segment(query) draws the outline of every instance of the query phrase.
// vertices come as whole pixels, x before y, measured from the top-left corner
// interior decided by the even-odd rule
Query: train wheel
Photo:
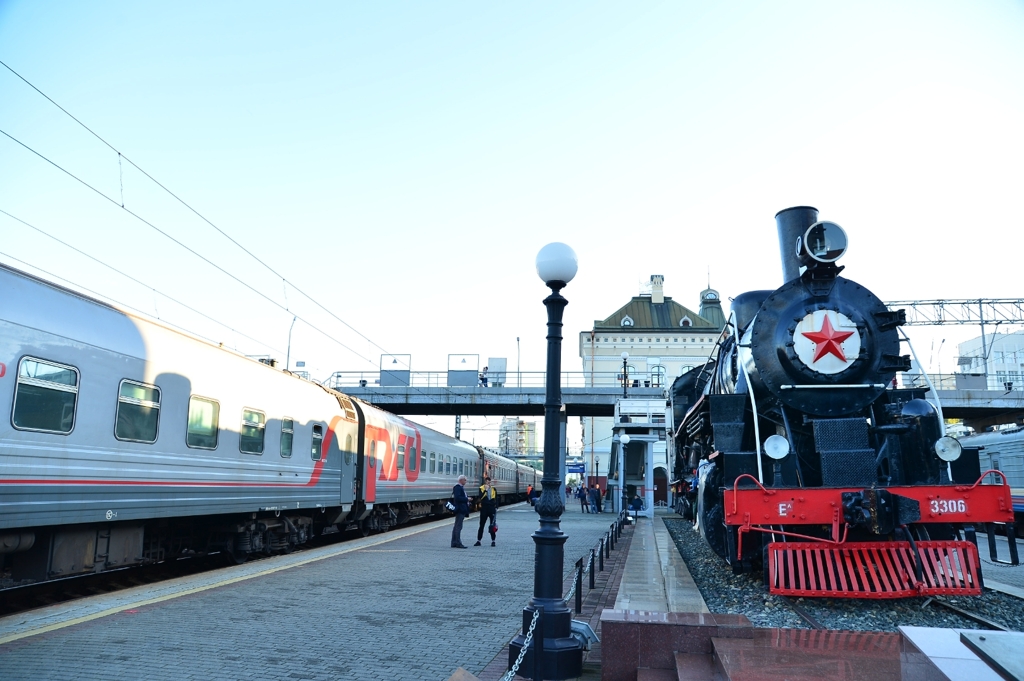
[[[249,559],[249,554],[246,552],[233,549],[228,549],[223,552],[226,557],[229,564],[238,565],[244,564]]]

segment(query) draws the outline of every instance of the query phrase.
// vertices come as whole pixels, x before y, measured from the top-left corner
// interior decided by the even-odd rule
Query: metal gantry
[[[997,325],[1005,323],[1024,324],[1024,299],[950,299],[893,301],[884,303],[890,309],[906,309],[907,325],[930,325],[973,324],[983,326],[987,324]]]

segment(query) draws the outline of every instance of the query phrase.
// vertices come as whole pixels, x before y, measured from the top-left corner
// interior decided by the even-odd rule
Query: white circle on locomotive
[[[806,315],[796,328],[793,339],[795,354],[807,366],[820,373],[830,375],[839,373],[850,367],[857,358],[861,348],[861,339],[856,326],[850,318],[834,310],[818,310]]]

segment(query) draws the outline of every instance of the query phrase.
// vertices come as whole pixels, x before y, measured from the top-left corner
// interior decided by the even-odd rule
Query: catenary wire
[[[117,306],[136,313],[142,317],[151,317],[148,313],[133,306],[120,302],[113,298],[88,288],[61,276],[0,250],[0,255],[8,259],[35,270],[87,293],[101,300],[105,300]],[[219,342],[173,323],[159,318],[161,324],[172,327],[184,333],[198,337],[212,344],[218,344]],[[251,340],[255,340],[236,330],[221,323],[223,327]],[[259,341],[255,341],[261,345],[274,350],[281,352]]]
[[[126,207],[121,209],[194,255],[276,307],[290,314],[294,314],[278,302],[237,277],[136,213]],[[94,192],[116,206],[121,207],[118,202],[29,146],[0,128],[0,133]],[[294,315],[322,335],[373,366],[374,362],[298,315]]]
[[[194,313],[244,338],[276,352],[281,354],[281,350],[239,331],[169,295],[99,259],[92,255],[78,248],[0,208],[1,213],[29,228],[51,239],[122,276],[140,285]],[[76,284],[78,288],[86,289]],[[167,323],[164,319],[161,323]]]
[[[0,61],[1,65],[46,99],[113,151],[118,154],[119,173],[122,159],[132,166],[206,223],[265,268],[329,315],[375,347],[387,354],[391,353],[342,319],[318,301],[288,280],[269,265],[229,235],[180,197],[113,146],[97,133],[43,92],[37,87],[4,62]],[[121,199],[120,207],[124,208],[123,193],[123,176],[121,182]]]

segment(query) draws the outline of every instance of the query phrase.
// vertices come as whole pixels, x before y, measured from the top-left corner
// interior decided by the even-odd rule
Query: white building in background
[[[499,428],[499,439],[498,452],[505,456],[517,456],[530,455],[537,452],[536,422],[526,421],[513,417],[504,417]]]
[[[579,351],[583,366],[585,385],[598,387],[623,386],[623,352],[627,353],[627,387],[669,387],[676,377],[707,360],[726,323],[718,292],[708,287],[699,294],[699,310],[695,312],[664,295],[664,276],[651,275],[650,293],[642,292],[603,320],[595,320],[592,330],[580,332]],[[583,457],[587,467],[589,480],[607,489],[608,464],[611,458],[613,417],[583,417]],[[654,448],[655,459],[665,461],[666,442],[658,442]]]
[[[958,363],[960,374],[988,375],[988,389],[1006,389],[1006,384],[1012,384],[1012,389],[1019,390],[1024,389],[1024,332],[1019,331],[1014,333],[1004,334],[987,334],[983,339],[981,336],[958,344]]]

